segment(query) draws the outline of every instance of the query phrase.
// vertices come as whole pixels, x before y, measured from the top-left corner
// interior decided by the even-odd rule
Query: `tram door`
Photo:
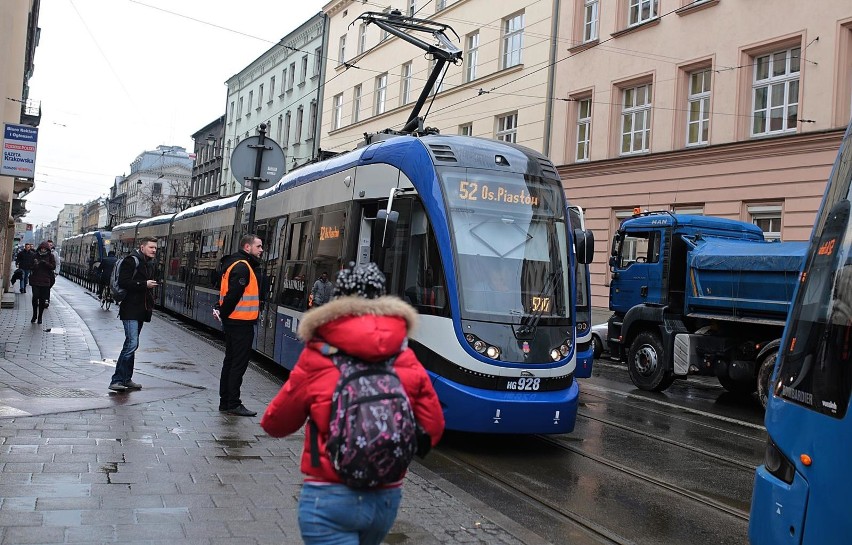
[[[197,281],[198,267],[198,258],[200,250],[201,232],[193,232],[190,244],[187,249],[186,258],[185,290],[184,307],[184,313],[188,316],[197,317],[193,311],[195,294],[195,286]]]
[[[277,306],[275,298],[276,282],[279,272],[283,240],[281,233],[286,223],[286,217],[258,222],[255,228],[255,232],[262,241],[264,250],[261,260],[261,276],[258,280],[261,294],[260,315],[257,326],[257,333],[255,337],[255,349],[271,358],[274,356],[277,315]]]

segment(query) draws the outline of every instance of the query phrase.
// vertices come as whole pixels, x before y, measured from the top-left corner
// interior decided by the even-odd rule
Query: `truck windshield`
[[[841,156],[834,170],[822,210],[817,219],[815,234],[803,274],[803,282],[793,307],[778,376],[774,389],[775,394],[819,412],[841,419],[846,414],[852,389],[852,289],[852,225],[850,218],[852,191],[852,138],[847,136]]]
[[[570,275],[564,199],[562,189],[558,183],[530,177],[477,169],[445,168],[439,171],[444,190],[458,266],[458,280],[463,317],[484,320],[517,322],[526,315],[541,318],[569,316]]]

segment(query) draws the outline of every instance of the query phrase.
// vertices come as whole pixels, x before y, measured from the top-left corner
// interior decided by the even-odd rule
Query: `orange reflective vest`
[[[220,292],[219,305],[223,304],[224,298],[228,291],[229,279],[230,273],[234,266],[240,263],[244,263],[249,271],[249,282],[244,291],[233,312],[225,318],[237,320],[256,320],[259,315],[259,304],[260,300],[258,283],[255,274],[247,260],[240,260],[235,262],[227,269],[222,278]]]

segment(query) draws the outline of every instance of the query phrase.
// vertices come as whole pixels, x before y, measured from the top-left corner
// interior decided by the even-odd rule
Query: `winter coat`
[[[36,251],[32,249],[28,250],[24,250],[20,250],[16,258],[16,263],[18,267],[24,270],[33,270],[34,266],[34,261],[37,255]]]
[[[55,281],[55,276],[54,269],[56,265],[53,254],[46,248],[40,246],[33,261],[33,268],[29,278],[29,283],[31,286],[44,287],[51,287]]]
[[[109,282],[111,276],[116,263],[117,263],[117,258],[114,256],[108,256],[103,258],[97,268],[97,276],[100,283],[105,283]]]
[[[153,288],[147,288],[147,281],[154,278],[153,260],[149,261],[141,252],[135,250],[121,261],[118,277],[119,287],[127,290],[127,295],[120,304],[118,316],[120,320],[134,320],[146,322],[150,322],[153,314],[154,301]],[[132,259],[135,255],[136,260]]]
[[[223,325],[237,325],[254,324],[257,320],[246,320],[230,319],[229,317],[234,311],[245,290],[249,283],[249,269],[243,264],[239,264],[231,269],[228,281],[228,291],[224,296],[222,304],[218,306]],[[222,261],[221,268],[223,275],[235,261],[245,260],[249,263],[259,285],[261,300],[264,294],[264,290],[259,267],[259,260],[246,252],[240,250]]]
[[[320,467],[313,467],[311,461],[311,426],[306,427],[300,470],[307,476],[306,480],[339,483],[339,479],[327,454],[325,446],[328,438],[332,393],[341,374],[330,358],[319,351],[326,343],[362,360],[370,362],[382,362],[399,353],[393,365],[408,396],[417,421],[430,436],[433,446],[437,444],[444,430],[444,419],[442,409],[429,377],[411,349],[406,346],[407,335],[416,323],[417,315],[414,309],[400,299],[390,296],[368,299],[350,296],[339,298],[306,313],[298,329],[299,338],[306,341],[306,345],[287,381],[267,408],[261,422],[263,429],[272,437],[281,437],[297,432],[309,416],[316,425],[319,433]]]

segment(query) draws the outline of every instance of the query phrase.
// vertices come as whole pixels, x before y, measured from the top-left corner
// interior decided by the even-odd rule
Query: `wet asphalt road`
[[[763,412],[756,398],[729,395],[710,377],[679,381],[659,395],[634,389],[623,366],[604,359],[596,362],[594,376],[581,382],[580,408],[574,433],[556,436],[476,436],[449,433],[434,456],[426,460],[427,467],[553,543],[590,544],[606,543],[662,545],[747,544],[748,517],[754,470],[762,461],[766,437],[762,424]]]

